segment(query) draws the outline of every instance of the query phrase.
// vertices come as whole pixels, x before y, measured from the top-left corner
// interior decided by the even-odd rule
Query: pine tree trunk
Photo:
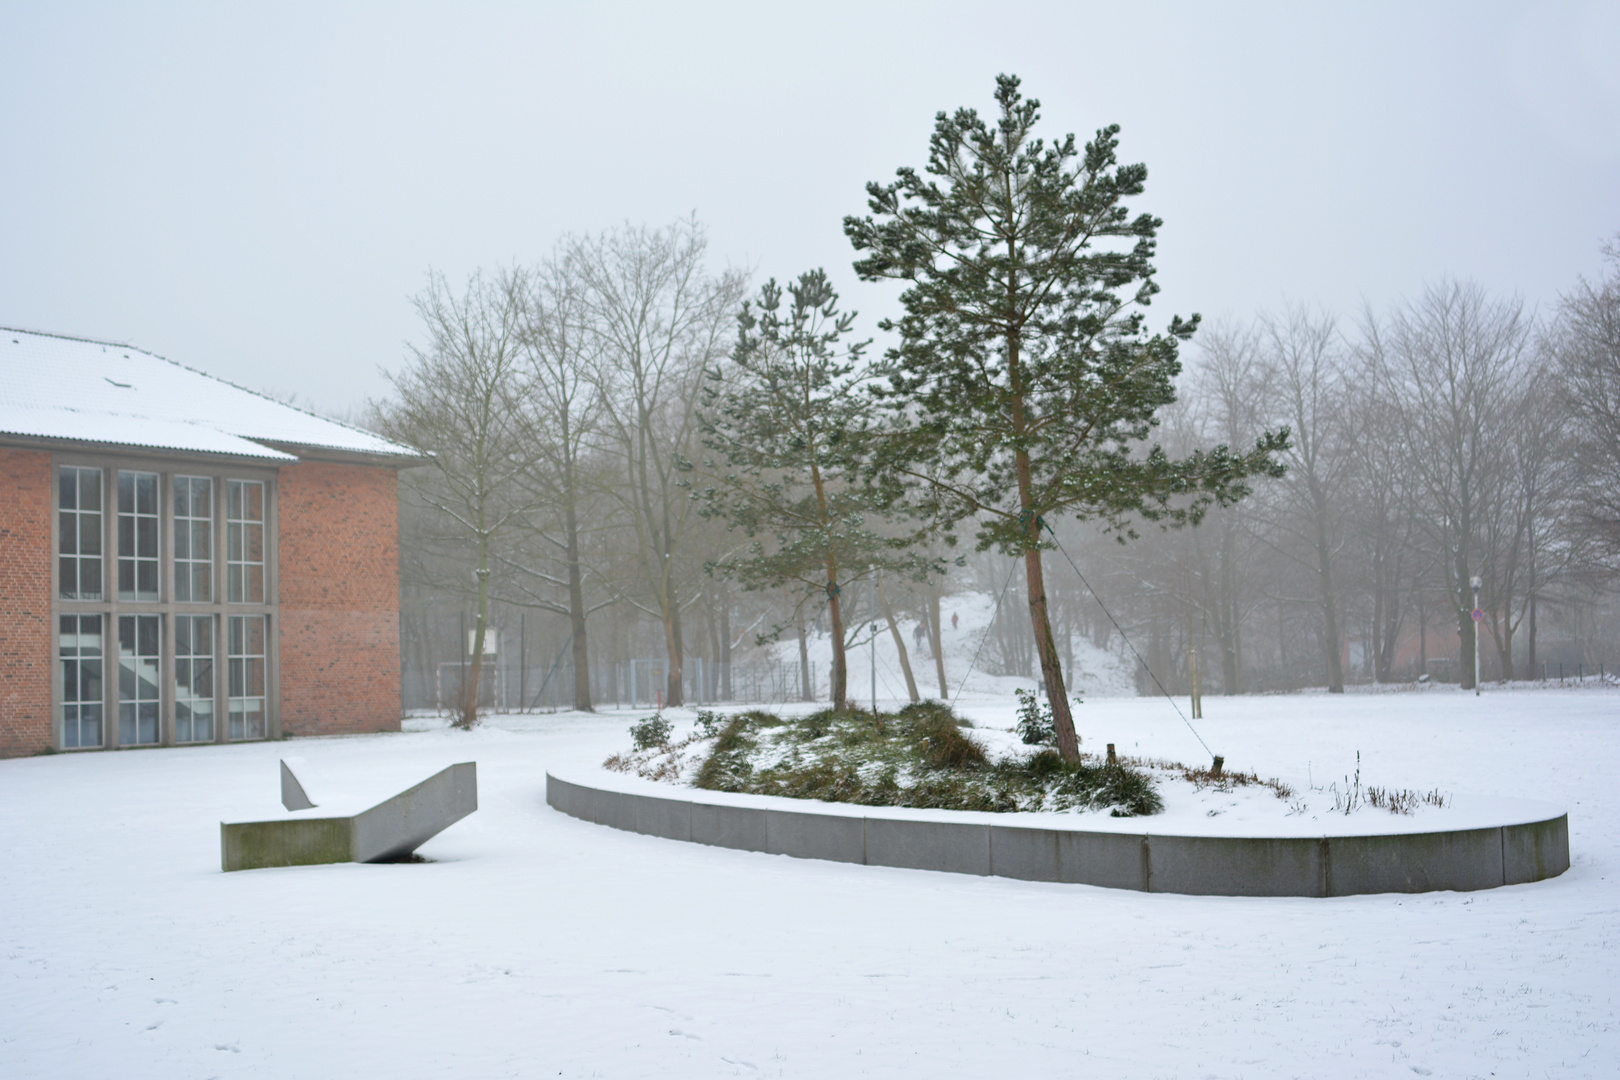
[[[941,601],[937,586],[931,584],[927,604],[927,616],[939,687],[941,701],[950,701],[943,653]]]
[[[1045,687],[1052,714],[1059,753],[1068,761],[1079,761],[1079,740],[1075,732],[1067,698],[1060,661],[1051,629],[1044,584],[1044,576],[1039,546],[1026,550],[1024,557],[1032,629]]]
[[[832,665],[830,698],[832,708],[840,712],[847,711],[847,660],[844,623],[836,563],[829,553],[827,560],[830,636],[832,651]]]
[[[730,605],[729,588],[723,581],[719,591],[720,617],[719,635],[721,640],[719,657],[720,673],[719,696],[721,700],[731,701],[733,694],[731,664],[732,638],[730,632]]]
[[[809,667],[807,632],[801,615],[796,621],[796,625],[800,670],[801,694],[801,701],[814,701],[814,692]]]
[[[887,625],[896,646],[910,701],[915,704],[920,701],[920,697],[909,660],[909,656],[883,585],[882,576],[880,572],[876,577],[877,591]]]

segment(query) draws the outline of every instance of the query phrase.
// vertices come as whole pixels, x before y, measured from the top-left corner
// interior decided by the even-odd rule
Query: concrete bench
[[[375,862],[405,859],[420,845],[477,809],[476,763],[469,762],[452,765],[408,789],[356,814],[337,816],[298,816],[281,819],[221,824],[222,869],[227,872],[242,869],[348,862]],[[282,802],[290,812],[318,808],[307,777],[300,778],[296,764],[281,763]]]

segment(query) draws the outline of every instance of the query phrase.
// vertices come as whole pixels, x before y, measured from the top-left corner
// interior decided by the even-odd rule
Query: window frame
[[[279,518],[277,469],[257,460],[211,459],[135,451],[108,453],[70,450],[51,453],[51,575],[53,632],[60,624],[60,616],[96,614],[103,616],[102,739],[101,747],[69,747],[64,744],[63,666],[54,632],[52,651],[53,746],[67,752],[120,749],[117,632],[119,615],[150,614],[161,615],[160,674],[161,700],[159,746],[212,745],[227,742],[228,725],[227,681],[225,677],[226,621],[229,615],[263,615],[266,619],[265,740],[279,737],[281,731],[279,629]],[[102,552],[103,592],[101,600],[65,599],[60,592],[60,470],[67,467],[98,469],[102,475]],[[117,475],[120,470],[158,473],[158,566],[159,600],[121,600],[117,586],[118,546]],[[214,739],[186,742],[177,740],[175,618],[198,615],[211,615],[214,640]],[[226,484],[233,479],[264,484],[264,602],[226,602]],[[211,480],[210,580],[212,599],[207,602],[175,599],[174,484],[178,476]]]

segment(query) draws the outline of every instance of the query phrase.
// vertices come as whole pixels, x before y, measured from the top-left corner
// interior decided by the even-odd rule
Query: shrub
[[[1020,704],[1017,711],[1018,718],[1016,729],[1022,741],[1029,745],[1054,745],[1056,741],[1054,723],[1050,707],[1041,705],[1034,692],[1019,689],[1015,692]]]
[[[749,720],[745,715],[731,718],[716,739],[714,748],[700,770],[695,782],[697,787],[713,790],[742,791],[754,769],[748,756],[758,743],[751,736],[752,730]]]
[[[924,766],[933,769],[972,769],[985,765],[988,759],[985,749],[978,741],[963,733],[947,708],[944,712],[926,711],[915,714],[909,719],[912,736],[921,743],[921,756]]]
[[[1026,757],[991,761],[984,745],[963,730],[963,722],[947,706],[933,701],[885,715],[858,709],[837,712],[825,710],[786,722],[762,710],[714,720],[710,726],[720,725],[708,757],[701,765],[695,784],[702,788],[872,805],[986,811],[1097,809],[1123,816],[1156,813],[1163,807],[1151,777],[1128,764],[1102,765],[1092,759],[1070,764],[1054,749],[1042,749]]]
[[[660,714],[655,714],[631,726],[630,733],[636,750],[645,750],[668,744],[674,726]]]
[[[963,728],[973,728],[972,722],[956,715],[948,704],[933,700],[926,700],[909,704],[900,709],[897,715],[908,722],[917,723],[927,718],[937,718]]]

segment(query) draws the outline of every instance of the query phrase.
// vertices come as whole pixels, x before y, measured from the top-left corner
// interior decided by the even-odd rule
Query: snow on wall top
[[[0,433],[253,457],[271,461],[296,461],[296,456],[263,444],[270,443],[390,456],[418,456],[411,449],[368,432],[312,414],[131,346],[0,327]]]

